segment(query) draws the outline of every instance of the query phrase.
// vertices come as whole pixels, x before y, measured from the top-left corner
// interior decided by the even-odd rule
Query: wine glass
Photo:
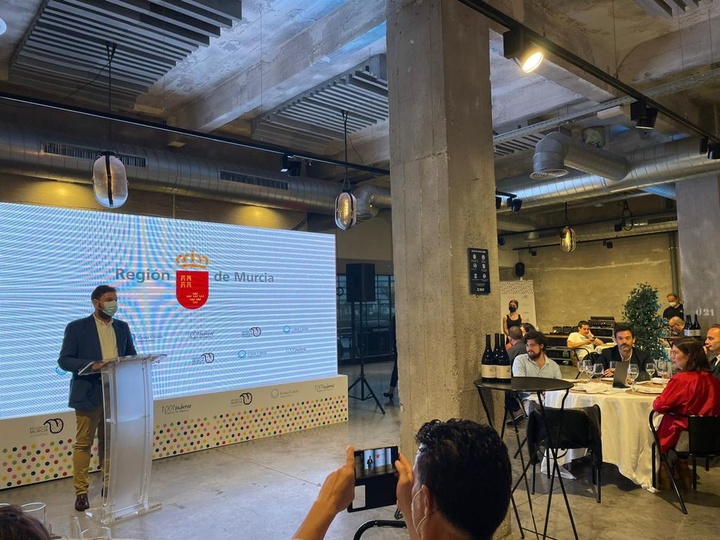
[[[593,366],[593,377],[598,376],[596,377],[601,378],[604,372],[604,365],[601,363],[595,363]]]
[[[649,361],[646,365],[645,369],[651,380],[656,372],[656,367],[655,363]]]
[[[667,371],[667,361],[665,360],[658,360],[656,363],[657,372],[660,377],[664,379]]]
[[[636,364],[630,364],[628,367],[627,376],[631,381],[631,387],[634,392],[635,390],[635,381],[639,374],[639,366]]]
[[[591,374],[593,369],[593,365],[591,360],[587,358],[582,360],[582,369],[587,375],[589,380],[591,378]]]

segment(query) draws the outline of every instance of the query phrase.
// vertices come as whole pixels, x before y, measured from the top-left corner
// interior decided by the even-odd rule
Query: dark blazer
[[[638,365],[640,373],[637,380],[641,381],[649,379],[645,370],[645,365],[651,361],[649,353],[641,349],[633,347],[630,362]],[[604,366],[604,369],[608,369],[610,361],[618,362],[622,361],[617,344],[616,346],[602,350],[600,355],[600,359]]]
[[[710,361],[713,375],[719,379],[720,379],[720,356]],[[714,366],[713,364],[714,361]]]
[[[93,314],[91,316],[73,321],[66,326],[58,363],[63,370],[72,372],[72,378],[70,382],[69,407],[79,410],[91,410],[102,403],[102,390],[101,375],[97,373],[86,375],[78,375],[78,372],[92,362],[102,361],[102,353],[95,320]],[[136,355],[136,351],[128,324],[115,318],[112,325],[115,331],[119,356]]]

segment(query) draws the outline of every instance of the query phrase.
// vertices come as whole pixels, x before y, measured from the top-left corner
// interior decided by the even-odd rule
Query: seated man
[[[491,540],[495,531],[507,513],[511,492],[511,468],[507,448],[493,428],[467,420],[452,419],[446,422],[433,420],[423,425],[415,438],[419,446],[414,466],[401,453],[395,464],[399,477],[396,491],[398,506],[403,514],[411,539],[442,540],[450,538],[463,539]],[[354,449],[348,446],[346,464],[327,477],[314,504],[293,538],[300,540],[315,540],[323,538],[335,516],[349,505],[354,496]]]
[[[526,354],[521,354],[516,357],[513,363],[512,370],[512,375],[516,377],[528,377],[561,378],[561,373],[558,364],[545,355],[545,350],[547,343],[545,335],[536,330],[526,333],[523,339],[525,344]]]
[[[647,374],[645,371],[645,365],[651,361],[649,354],[645,351],[634,347],[635,340],[630,325],[620,323],[614,329],[616,346],[604,349],[600,355],[600,360],[603,364],[604,370],[604,375],[608,377],[613,376],[615,370],[610,368],[610,362],[630,362],[638,365],[639,369],[639,375],[638,380],[643,380],[647,379]]]
[[[594,352],[595,347],[603,345],[603,341],[594,337],[590,330],[588,321],[582,320],[578,322],[578,331],[572,333],[568,336],[567,343],[568,348],[575,351],[578,361],[582,361],[589,352]]]
[[[720,324],[713,324],[707,331],[704,347],[706,353],[710,364],[710,368],[713,374],[720,380]]]
[[[520,354],[525,354],[525,345],[523,340],[523,336],[521,328],[516,326],[512,326],[508,331],[510,347],[507,350],[510,361],[513,362],[516,357]]]
[[[672,338],[683,337],[684,333],[684,322],[682,318],[675,316],[668,321],[669,333],[668,338]]]

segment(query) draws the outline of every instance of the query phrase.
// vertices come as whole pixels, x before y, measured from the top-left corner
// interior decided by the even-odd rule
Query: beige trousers
[[[89,468],[91,457],[91,451],[96,433],[98,437],[98,450],[101,469],[103,468],[104,454],[104,441],[105,443],[103,404],[89,411],[76,410],[76,439],[73,448],[73,456],[74,486],[76,495],[87,494],[89,486]],[[105,472],[103,472],[104,484],[106,483]]]

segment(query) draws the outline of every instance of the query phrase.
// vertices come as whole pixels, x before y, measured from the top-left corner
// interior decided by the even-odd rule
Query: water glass
[[[614,372],[616,365],[616,361],[611,360],[610,362],[609,360],[609,369],[613,371]]]
[[[106,527],[94,527],[92,528],[86,529],[81,532],[81,538],[84,540],[111,540],[111,532],[110,528]]]
[[[631,387],[634,392],[635,390],[635,381],[639,374],[639,366],[636,364],[630,364],[628,367],[627,376],[631,381]]]
[[[57,538],[58,534],[60,538],[70,540],[79,540],[81,537],[81,531],[79,518],[75,516],[71,516],[63,519],[60,519],[51,524],[50,531],[53,538]]]
[[[592,374],[593,366],[592,361],[589,359],[583,359],[582,364],[582,370],[588,375],[588,379],[590,379]]]
[[[596,377],[600,378],[603,376],[604,371],[604,367],[602,363],[595,363],[593,366],[593,376],[598,376]]]
[[[42,502],[32,502],[21,505],[21,509],[23,513],[36,519],[41,522],[45,526],[47,526],[46,519],[46,504]]]
[[[648,362],[645,369],[651,379],[653,379],[652,378],[656,372],[656,365],[652,362]]]

